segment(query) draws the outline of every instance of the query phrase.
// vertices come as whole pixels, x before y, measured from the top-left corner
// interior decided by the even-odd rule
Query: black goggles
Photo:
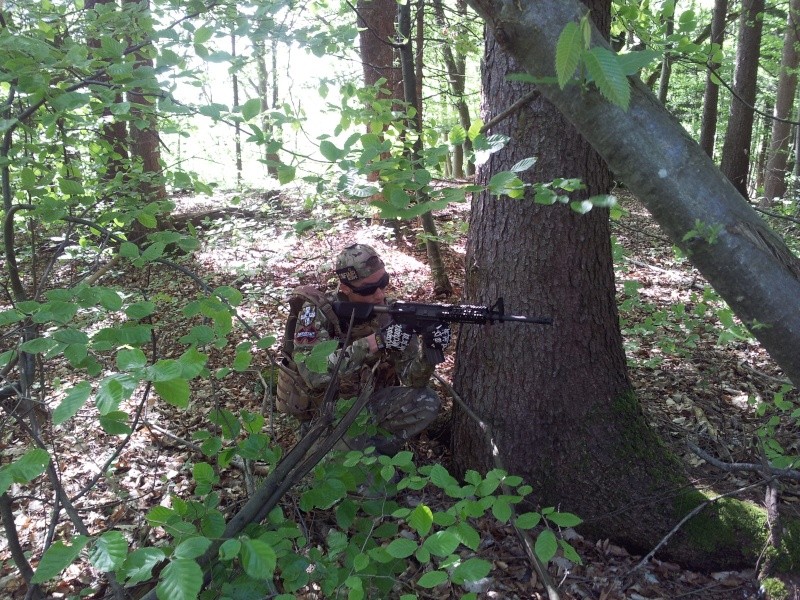
[[[357,288],[355,287],[349,286],[354,293],[361,296],[369,296],[375,294],[378,289],[384,289],[388,286],[390,278],[389,273],[384,273],[380,280],[372,284]]]

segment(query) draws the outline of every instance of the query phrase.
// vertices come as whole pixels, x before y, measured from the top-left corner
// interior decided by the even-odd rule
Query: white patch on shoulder
[[[667,177],[669,175],[668,174],[667,170],[662,168],[658,172],[658,176],[663,179]]]

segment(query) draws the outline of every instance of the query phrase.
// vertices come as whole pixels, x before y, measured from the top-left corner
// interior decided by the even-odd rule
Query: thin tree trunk
[[[242,157],[241,134],[241,124],[238,120],[235,124],[234,135],[235,157],[237,186],[241,186],[242,180]],[[234,112],[239,106],[239,82],[237,73],[235,71],[231,74],[232,80],[233,106]],[[237,55],[236,38],[235,32],[231,32],[231,56],[235,59]]]
[[[109,106],[104,106],[102,110],[102,117],[97,120],[100,124],[100,138],[108,147],[108,151],[103,179],[107,181],[112,181],[120,174],[125,174],[127,170],[127,162],[129,158],[127,143],[128,132],[125,122],[115,118]],[[85,0],[85,10],[92,10],[99,5],[114,4],[114,0]],[[99,38],[92,35],[87,40],[87,45],[92,49],[100,48],[102,42]],[[107,73],[101,71],[96,78],[101,82],[109,82],[110,78]],[[115,103],[120,105],[123,101],[123,95],[119,93],[115,95]]]
[[[448,82],[458,115],[460,124],[465,131],[469,131],[471,124],[471,118],[465,98],[466,64],[466,57],[462,54],[455,55],[449,44],[443,44],[441,48],[442,54],[447,70],[447,76]],[[454,150],[453,165],[453,178],[463,178],[465,173],[464,164],[464,158],[472,154],[472,142],[467,136],[462,145]],[[437,25],[444,30],[447,25],[442,0],[433,0],[434,11]],[[458,2],[458,9],[462,17],[466,17],[466,6],[465,2]],[[474,168],[472,163],[467,163],[466,174],[474,174]]]
[[[404,4],[399,5],[398,31],[404,42],[400,49],[401,65],[403,77],[405,100],[409,106],[415,109],[418,116],[420,112],[417,103],[417,86],[411,32],[411,0],[407,0]],[[434,285],[434,290],[437,295],[448,296],[452,294],[452,287],[443,262],[439,245],[435,238],[438,234],[432,215],[429,211],[421,216],[422,225],[426,235],[425,245]],[[420,163],[422,159],[423,143],[422,122],[416,118],[411,121],[411,125],[415,130],[415,138],[412,150],[412,163],[416,165]],[[427,198],[425,192],[417,192],[417,202],[425,202]]]
[[[776,119],[773,123],[769,152],[765,175],[764,196],[761,206],[770,206],[776,198],[781,198],[785,195],[787,188],[786,176],[790,142],[792,135],[792,125],[785,121],[791,118],[797,86],[797,69],[800,58],[797,45],[800,41],[800,0],[791,0],[783,46],[778,86],[775,102],[774,115]]]
[[[719,62],[713,61],[713,55],[709,58],[705,87],[701,128],[700,145],[709,157],[713,158],[718,114],[719,85],[714,74],[721,66]],[[711,29],[711,41],[721,49],[724,39],[728,0],[715,0]]]
[[[734,97],[732,101],[721,161],[721,170],[743,197],[748,198],[748,174],[751,161],[751,143],[753,131],[758,69],[763,25],[764,0],[744,0],[741,18],[733,85]]]
[[[666,51],[661,66],[661,72],[659,81],[658,96],[660,102],[666,106],[670,78],[672,69],[671,52]],[[673,34],[675,22],[674,17],[674,12],[677,7],[677,2],[672,4],[672,13],[667,16],[665,36],[668,38]],[[671,47],[670,43],[667,47]]]

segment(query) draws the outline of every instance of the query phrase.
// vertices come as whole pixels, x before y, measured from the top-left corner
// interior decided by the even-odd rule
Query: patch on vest
[[[308,326],[300,328],[296,331],[294,340],[296,344],[300,345],[304,345],[313,344],[317,340],[318,336],[318,332],[316,328],[312,326]]]
[[[306,306],[301,313],[298,318],[301,324],[305,327],[310,326],[314,321],[316,317],[316,307],[312,306]]]

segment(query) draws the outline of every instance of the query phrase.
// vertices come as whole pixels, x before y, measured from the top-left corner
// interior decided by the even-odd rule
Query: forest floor
[[[751,399],[769,401],[785,380],[780,371],[757,343],[741,336],[723,312],[721,325],[703,278],[674,249],[637,201],[622,197],[627,216],[613,224],[619,300],[631,380],[652,426],[683,461],[691,480],[718,493],[728,493],[757,483],[757,475],[719,471],[686,448],[688,439],[725,462],[758,462],[751,441],[760,422]],[[282,335],[288,291],[303,283],[333,290],[330,262],[340,248],[356,241],[373,244],[384,257],[393,276],[391,295],[408,300],[436,302],[423,247],[413,243],[413,230],[399,244],[389,228],[373,225],[368,218],[330,217],[331,206],[308,210],[283,196],[250,195],[233,206],[230,197],[179,199],[179,210],[195,214],[230,207],[230,214],[213,213],[198,228],[202,248],[182,262],[212,284],[236,286],[245,296],[238,313],[263,335]],[[85,497],[79,507],[93,533],[112,526],[128,531],[131,539],[158,541],[160,533],[145,526],[143,515],[153,506],[167,502],[169,493],[184,493],[192,488],[190,463],[197,458],[192,433],[206,427],[205,416],[213,406],[265,412],[272,438],[286,449],[296,442],[298,429],[293,419],[270,411],[272,399],[256,368],[219,379],[210,378],[193,383],[191,409],[183,412],[162,402],[148,403],[145,420],[118,459],[111,477]],[[550,569],[564,599],[758,598],[757,565],[738,571],[703,573],[653,558],[631,577],[626,577],[642,558],[606,539],[587,539],[569,530],[569,540],[584,561],[578,566],[556,558]],[[115,440],[99,431],[87,410],[48,435],[59,456],[59,466],[69,494],[75,494],[98,471]],[[511,529],[495,524],[483,528],[491,538],[482,543],[481,556],[494,564],[480,598],[546,598]],[[116,266],[100,283],[144,293],[166,308],[197,296],[193,283],[158,265],[140,271]],[[436,216],[441,235],[447,238],[444,257],[455,292],[446,302],[461,302],[467,205],[457,205]],[[37,493],[20,498],[17,525],[23,545],[36,555],[47,530],[50,497]],[[419,462],[450,463],[446,413],[438,427],[411,444]],[[171,357],[184,350],[177,340],[193,323],[166,309],[160,319],[159,355]],[[0,598],[24,598],[24,586],[10,559],[5,541],[0,539]],[[85,564],[68,568],[60,584],[51,589],[52,597],[65,597],[98,584]],[[233,510],[243,503],[245,488],[241,473],[230,469],[222,480],[225,508]],[[800,517],[800,486],[788,482],[783,488],[781,510],[787,516]],[[243,330],[236,328],[227,347],[211,355],[210,369],[229,365],[236,342],[246,339]],[[786,449],[797,452],[800,439],[793,430],[778,431]],[[425,590],[425,598],[456,598],[459,589]],[[15,455],[8,425],[0,431],[4,455]],[[451,354],[438,372],[449,381],[454,361]],[[72,377],[64,364],[48,375],[50,379]],[[762,487],[742,494],[761,503]],[[266,355],[257,355],[253,367],[269,365]],[[64,271],[61,284],[68,285],[74,274]],[[312,590],[299,598],[318,598]]]

